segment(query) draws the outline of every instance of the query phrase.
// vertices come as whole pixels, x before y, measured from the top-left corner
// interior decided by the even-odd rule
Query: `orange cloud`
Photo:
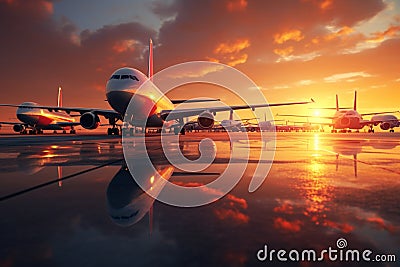
[[[346,223],[341,224],[341,223],[334,222],[329,220],[325,220],[323,224],[325,226],[331,227],[332,228],[337,229],[343,232],[344,233],[349,233],[353,231],[354,229],[355,228],[351,225]]]
[[[278,44],[283,44],[283,43],[288,41],[291,40],[298,42],[304,39],[304,36],[300,30],[292,30],[282,33],[278,33],[274,35],[274,42]]]
[[[234,42],[229,43],[221,43],[215,48],[214,53],[217,54],[228,54],[237,53],[250,46],[250,41],[247,39],[239,39]]]
[[[384,41],[386,39],[392,37],[398,37],[400,36],[399,31],[400,33],[400,26],[390,26],[388,29],[382,32],[379,32],[373,33],[373,38],[367,40],[367,42],[375,43],[379,43]]]
[[[332,5],[333,4],[333,0],[325,0],[321,2],[319,6],[321,10],[325,11],[325,10],[329,9]]]
[[[351,27],[345,26],[335,32],[333,32],[325,36],[324,39],[328,41],[335,39],[339,37],[348,35],[354,31]]]
[[[276,229],[280,229],[289,232],[298,232],[301,230],[301,226],[304,224],[299,220],[291,221],[288,221],[280,217],[274,220],[274,226]]]
[[[232,12],[234,11],[238,11],[245,10],[248,4],[247,0],[232,0],[228,2],[227,7],[228,11]]]
[[[278,48],[273,50],[274,53],[282,57],[285,57],[291,55],[294,50],[293,46],[291,46],[286,48],[280,49]]]
[[[274,208],[274,212],[280,213],[293,214],[293,207],[291,203],[287,201],[286,201],[284,202],[283,202],[281,206],[278,206]]]
[[[381,218],[382,217],[376,216],[375,217],[371,217],[367,218],[367,221],[371,223],[373,223],[379,227],[379,228],[384,229],[392,233],[394,233],[396,231],[396,227],[391,224],[384,222],[386,221]]]
[[[249,216],[248,216],[237,210],[231,209],[216,209],[218,210],[214,210],[214,212],[218,219],[222,220],[226,220],[229,219],[241,224],[244,224],[249,222]]]
[[[115,51],[118,53],[120,53],[125,52],[129,50],[130,51],[134,51],[134,46],[136,43],[136,41],[131,39],[130,40],[126,40],[118,41],[114,44],[113,49]]]
[[[224,62],[230,66],[234,66],[246,62],[249,56],[245,53],[243,53],[243,49],[244,50],[250,46],[250,42],[249,39],[237,39],[236,41],[232,42],[226,42],[218,44],[216,48],[214,49],[213,53],[219,57],[217,58],[211,57],[207,58],[211,61],[218,62]]]

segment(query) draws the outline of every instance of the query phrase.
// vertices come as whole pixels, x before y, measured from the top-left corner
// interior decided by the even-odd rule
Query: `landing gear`
[[[76,131],[72,125],[71,127],[70,134],[76,134]]]
[[[66,134],[66,130],[63,130],[62,133],[65,134]]]
[[[394,129],[390,129],[390,131],[388,132],[394,133]]]
[[[119,135],[119,129],[116,127],[112,127],[114,128],[108,128],[107,133],[109,135]]]
[[[177,135],[179,134],[179,129],[180,128],[176,127],[174,129],[174,134]]]
[[[368,133],[374,133],[374,130],[372,125],[370,125],[370,130],[369,128]]]

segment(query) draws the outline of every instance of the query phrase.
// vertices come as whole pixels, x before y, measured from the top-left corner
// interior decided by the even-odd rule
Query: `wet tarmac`
[[[295,260],[283,262],[276,258],[261,261],[256,254],[267,245],[268,250],[297,250],[312,249],[320,251],[331,247],[337,249],[338,238],[347,241],[346,249],[372,250],[372,255],[396,255],[397,262],[369,262],[367,266],[400,266],[400,137],[399,133],[351,134],[304,133],[277,133],[276,148],[259,140],[259,134],[249,133],[249,144],[243,143],[238,133],[232,145],[224,133],[191,133],[180,137],[179,149],[189,159],[194,160],[199,157],[198,143],[205,137],[213,139],[215,152],[216,157],[211,166],[198,173],[189,173],[172,167],[163,155],[158,136],[148,136],[146,144],[151,160],[159,173],[174,184],[186,186],[204,185],[217,178],[227,167],[232,149],[250,149],[250,158],[247,162],[240,157],[230,164],[246,164],[246,171],[239,183],[223,198],[204,206],[193,208],[174,207],[154,200],[142,191],[132,178],[124,160],[121,138],[100,135],[86,136],[1,136],[0,141],[0,234],[1,238],[0,266],[259,266],[284,264],[291,266],[359,266],[362,262],[325,259],[321,262]],[[259,189],[250,194],[248,190],[261,151],[275,149],[275,157],[269,174]],[[152,180],[154,173],[143,168],[139,174]],[[137,150],[132,157],[139,161],[144,156],[143,151]],[[155,180],[153,187],[162,192],[162,185]],[[268,159],[259,164],[269,164]]]

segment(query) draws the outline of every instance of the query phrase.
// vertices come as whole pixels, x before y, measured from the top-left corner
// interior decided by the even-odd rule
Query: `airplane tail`
[[[148,76],[150,79],[153,75],[153,44],[152,39],[150,39],[149,46],[149,55],[148,72]]]
[[[336,111],[339,111],[339,103],[338,96],[336,93]]]
[[[353,110],[356,111],[357,107],[357,91],[355,91],[354,98],[354,105]]]
[[[57,107],[62,107],[62,91],[61,86],[59,86],[58,91],[57,103]]]

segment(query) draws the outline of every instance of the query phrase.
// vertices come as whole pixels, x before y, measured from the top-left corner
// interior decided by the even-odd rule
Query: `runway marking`
[[[23,194],[42,188],[48,186],[52,184],[59,183],[60,181],[64,181],[92,171],[120,162],[124,160],[125,159],[119,159],[113,161],[102,164],[98,166],[87,169],[70,175],[66,176],[62,178],[58,178],[29,188],[24,189],[20,191],[12,193],[8,195],[0,197],[0,202],[4,201],[5,200],[10,199]]]

